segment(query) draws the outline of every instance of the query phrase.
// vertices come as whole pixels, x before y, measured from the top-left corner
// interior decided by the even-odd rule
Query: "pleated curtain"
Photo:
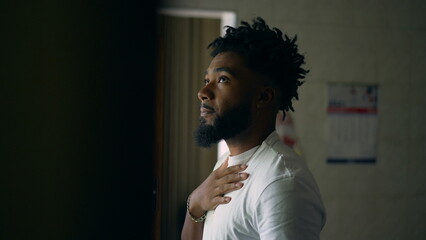
[[[198,125],[200,103],[197,97],[197,92],[203,85],[204,73],[211,60],[207,47],[210,42],[220,34],[220,19],[187,18],[159,15],[158,40],[157,109],[157,120],[162,123],[157,131],[157,156],[156,169],[158,190],[157,215],[157,224],[156,235],[157,239],[165,239],[169,240],[180,239],[180,234],[186,211],[186,200],[189,194],[210,174],[217,159],[217,148],[203,149],[197,146],[194,141],[193,134]]]

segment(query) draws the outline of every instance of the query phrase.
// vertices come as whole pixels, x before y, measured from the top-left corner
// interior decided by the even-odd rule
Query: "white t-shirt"
[[[222,240],[257,239],[272,240],[276,239],[285,240],[310,240],[319,239],[320,233],[325,223],[326,216],[324,207],[318,187],[312,175],[304,162],[292,149],[281,142],[275,130],[262,144],[241,154],[229,158],[228,165],[245,164],[249,165],[245,171],[250,174],[248,179],[244,181],[244,188],[225,194],[233,199],[228,204],[220,205],[214,210],[208,212],[204,225],[203,240]],[[230,154],[226,152],[216,164],[214,168],[218,168]]]

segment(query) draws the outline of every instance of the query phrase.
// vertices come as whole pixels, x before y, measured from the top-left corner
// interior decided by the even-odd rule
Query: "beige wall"
[[[341,239],[423,239],[426,235],[426,176],[426,132],[423,126],[426,122],[426,17],[426,1],[419,0],[399,1],[371,1],[367,0],[355,1],[323,1],[233,0],[163,0],[160,6],[165,7],[236,11],[237,20],[250,20],[256,16],[262,16],[271,27],[278,27],[290,35],[298,34],[299,48],[306,55],[307,67],[311,70],[306,83],[300,90],[300,101],[296,103],[294,117],[302,151],[321,189],[328,213],[328,221],[322,235],[322,239],[336,240]],[[379,136],[377,165],[326,165],[326,143],[325,139],[327,90],[328,82],[370,83],[379,85]]]

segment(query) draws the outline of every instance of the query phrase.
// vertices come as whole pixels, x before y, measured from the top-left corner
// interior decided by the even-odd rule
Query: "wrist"
[[[195,208],[192,206],[191,205],[191,196],[193,195],[189,195],[187,199],[187,211],[192,220],[198,223],[201,222],[203,222],[205,220],[207,213],[207,211],[205,211],[200,208]]]

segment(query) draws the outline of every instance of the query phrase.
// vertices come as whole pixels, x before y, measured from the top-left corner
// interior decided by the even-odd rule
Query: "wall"
[[[339,1],[335,0],[321,1],[306,0],[302,1],[254,0],[239,1],[233,0],[202,1],[198,0],[163,0],[160,7],[188,8],[236,11],[238,20],[250,20],[256,16],[262,16],[270,26],[278,27],[290,35],[298,34],[300,51],[306,55],[307,67],[311,70],[306,83],[300,90],[300,101],[296,102],[294,117],[302,151],[321,189],[328,213],[328,221],[322,233],[322,239],[336,240],[341,239],[420,239],[426,236],[425,220],[426,216],[426,179],[423,173],[426,169],[426,132],[423,127],[426,117],[425,107],[426,103],[426,29],[426,2],[420,0],[398,1]],[[326,155],[325,127],[326,123],[327,86],[328,82],[370,83],[379,85],[379,108],[378,157],[376,165],[327,165],[325,161]]]

